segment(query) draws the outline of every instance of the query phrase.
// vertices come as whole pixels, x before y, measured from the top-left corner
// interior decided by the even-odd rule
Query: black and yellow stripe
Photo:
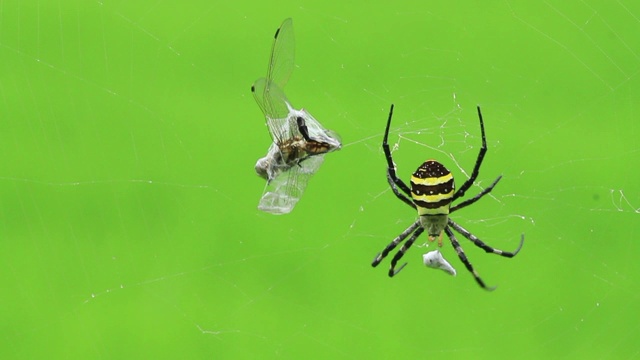
[[[413,174],[411,178],[411,194],[415,204],[417,205],[419,215],[445,215],[449,214],[449,210],[453,195],[455,191],[455,185],[453,177],[450,171],[437,161],[433,160],[428,160],[421,165]]]

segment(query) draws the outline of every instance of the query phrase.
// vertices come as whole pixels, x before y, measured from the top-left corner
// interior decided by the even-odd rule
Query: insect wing
[[[267,73],[267,77],[268,81],[275,84],[282,89],[284,88],[290,77],[293,71],[294,65],[295,43],[292,20],[291,18],[286,18],[283,22],[280,27],[276,32],[274,36],[274,42],[272,46],[271,56]]]
[[[273,141],[279,144],[286,140],[290,137],[289,133],[291,129],[289,115],[292,109],[281,87],[264,78],[260,78],[252,86],[252,92],[257,103],[261,109],[265,117],[267,125]]]
[[[324,160],[323,155],[311,156],[292,166],[289,170],[282,173],[273,180],[267,184],[266,190],[260,201],[257,209],[274,214],[286,214],[292,211],[295,206],[302,196],[309,180],[322,164]]]
[[[340,149],[342,145],[340,137],[336,132],[329,130],[323,127],[310,113],[303,109],[304,110],[297,111],[304,120],[306,125],[309,137],[314,140],[320,142],[327,144],[331,146],[331,151]],[[298,128],[295,132],[299,133]]]

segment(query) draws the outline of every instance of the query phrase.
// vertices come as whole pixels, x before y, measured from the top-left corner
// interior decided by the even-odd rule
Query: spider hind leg
[[[469,272],[471,272],[474,278],[479,285],[484,289],[489,291],[493,291],[497,288],[496,286],[488,287],[485,283],[480,277],[476,270],[473,267],[466,256],[463,250],[449,226],[445,227],[445,231],[451,242],[459,258],[463,263]]]
[[[466,238],[472,242],[478,247],[484,250],[485,252],[494,254],[509,258],[511,258],[518,254],[522,247],[524,242],[524,234],[521,234],[521,239],[518,247],[515,251],[509,252],[498,249],[486,244],[477,237],[461,226],[450,219],[449,220],[449,225],[455,230]]]
[[[412,245],[418,237],[425,229],[422,227],[418,227],[412,235],[407,241],[407,242],[403,244],[399,251],[395,255],[391,262],[390,268],[388,273],[389,277],[392,277],[399,273],[407,264],[406,262],[403,264],[396,271],[395,267],[398,261],[403,257],[406,252]]]
[[[420,224],[416,221],[404,231],[389,243],[382,252],[377,254],[372,263],[372,267],[376,267],[397,245],[405,239],[418,228]]]

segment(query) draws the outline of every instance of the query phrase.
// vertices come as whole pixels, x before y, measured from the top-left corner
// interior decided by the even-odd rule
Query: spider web
[[[0,2],[2,165],[0,215],[5,345],[2,358],[150,356],[204,358],[298,358],[312,354],[336,357],[421,357],[439,354],[468,358],[525,357],[638,358],[636,313],[638,309],[636,225],[640,211],[637,128],[640,10],[631,2],[520,5],[509,0],[486,8],[438,6],[388,8],[367,4],[367,17],[361,8],[290,4],[277,8],[249,3],[174,2],[173,1]],[[415,220],[415,212],[396,199],[386,183],[381,141],[390,103],[396,104],[390,138],[399,175],[404,181],[425,159],[436,158],[452,171],[459,187],[470,174],[481,142],[475,105],[482,106],[489,150],[476,182],[465,196],[473,196],[499,175],[504,177],[490,195],[453,215],[456,221],[492,246],[513,251],[522,232],[527,236],[522,252],[510,260],[487,254],[459,236],[466,254],[485,282],[499,287],[490,295],[478,288],[445,239],[442,254],[458,271],[456,278],[422,266],[420,255],[435,248],[421,237],[402,259],[410,264],[394,280],[386,277],[389,258],[374,270],[369,265],[375,254]],[[293,213],[277,218],[255,210],[263,185],[251,169],[270,141],[248,87],[265,72],[273,32],[285,17],[294,17],[297,68],[286,90],[291,101],[342,135],[345,146],[340,152],[329,154]]]

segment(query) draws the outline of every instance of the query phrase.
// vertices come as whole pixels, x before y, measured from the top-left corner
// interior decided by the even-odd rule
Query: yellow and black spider
[[[385,248],[372,262],[372,266],[376,267],[398,244],[412,234],[392,259],[388,276],[392,277],[402,270],[408,263],[404,263],[396,270],[396,264],[419,236],[426,230],[430,241],[438,240],[438,245],[442,247],[442,231],[446,233],[459,257],[481,287],[487,290],[494,290],[496,287],[487,287],[468,260],[462,248],[453,233],[452,228],[479,247],[487,252],[510,258],[516,255],[522,247],[524,240],[524,233],[517,249],[512,252],[508,252],[493,248],[485,243],[449,218],[449,214],[474,203],[490,192],[502,177],[500,176],[489,186],[472,198],[463,201],[457,205],[451,206],[452,202],[464,195],[477,178],[482,162],[487,150],[483,120],[479,105],[477,108],[480,124],[482,139],[482,144],[470,178],[456,192],[452,173],[436,160],[427,160],[414,172],[411,178],[411,189],[400,179],[396,175],[395,166],[388,143],[388,137],[393,111],[393,103],[390,110],[382,145],[387,162],[387,180],[394,194],[402,201],[418,211],[419,218],[389,244]]]

